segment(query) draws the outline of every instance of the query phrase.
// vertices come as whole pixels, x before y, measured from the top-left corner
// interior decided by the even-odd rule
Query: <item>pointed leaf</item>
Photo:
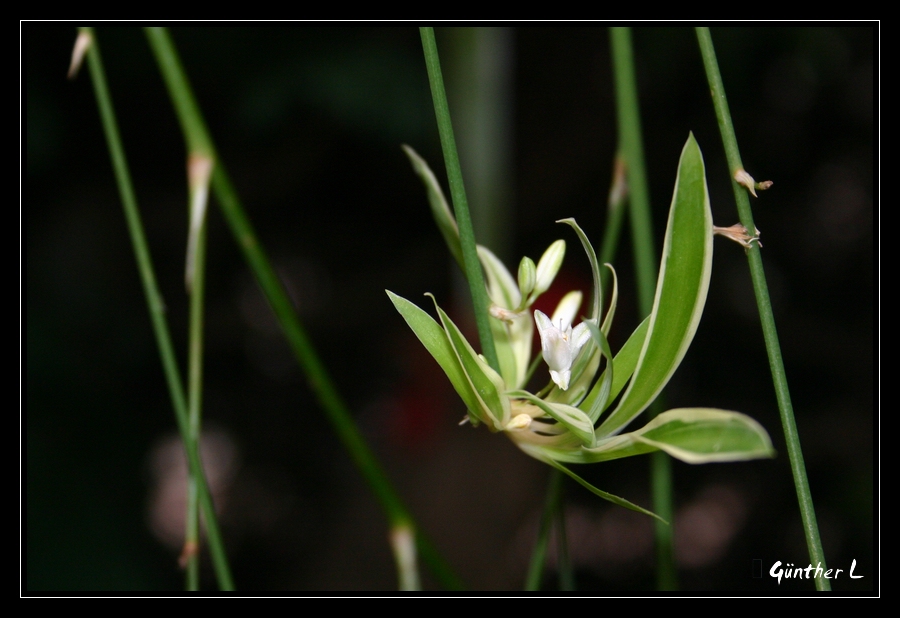
[[[426,188],[428,199],[434,219],[451,253],[461,268],[465,272],[457,223],[450,209],[439,183],[427,163],[409,146],[403,144],[402,148],[410,160],[416,173],[422,180]]]
[[[773,457],[775,453],[768,435],[764,428],[753,419],[741,413],[707,408],[681,408],[662,413],[640,430],[634,433],[637,440],[666,452],[673,457],[692,464],[714,462],[738,461]]]
[[[616,271],[611,264],[606,263],[605,266],[612,272],[612,281],[613,285],[610,303],[606,316],[604,319],[601,329],[604,335],[608,337],[617,306],[618,294],[618,288]]]
[[[771,457],[775,455],[768,434],[755,420],[741,413],[707,408],[682,408],[662,413],[641,429],[602,440],[592,449],[583,448],[578,455],[573,453],[567,457],[559,457],[557,453],[551,454],[559,460],[575,463],[594,463],[661,450],[682,461],[694,464],[715,462],[740,461]]]
[[[592,298],[591,318],[595,320],[597,324],[600,324],[602,297],[602,293],[599,264],[594,250],[586,235],[577,223],[573,218],[562,219],[556,223],[564,223],[572,227],[578,236],[588,257],[591,267],[594,284]]]
[[[712,249],[712,221],[702,155],[694,137],[690,135],[682,151],[668,222],[654,304],[650,317],[649,330],[632,380],[618,406],[598,429],[598,436],[612,435],[620,431],[648,406],[665,386],[685,355],[698,325],[706,299],[711,269]]]
[[[652,517],[668,525],[668,522],[659,516],[652,512],[636,505],[624,499],[599,489],[594,486],[585,480],[565,466],[553,460],[548,460],[547,463],[566,474],[581,485],[596,495],[617,505]]]
[[[607,405],[609,400],[613,381],[614,371],[614,367],[611,361],[612,355],[607,339],[599,328],[590,321],[583,322],[590,331],[603,356],[607,358],[607,368],[603,373],[592,391],[596,389],[596,395],[589,406],[582,406],[587,412],[592,424],[598,420],[600,415]]]
[[[504,394],[506,387],[501,376],[486,363],[474,350],[458,328],[440,307],[435,303],[436,308],[450,343],[454,350],[470,383],[482,405],[482,410],[488,417],[490,427],[495,431],[503,428],[510,421],[510,407],[508,399]]]
[[[443,328],[423,310],[409,301],[389,291],[386,291],[394,305],[421,342],[442,368],[469,411],[473,424],[485,421],[482,401],[480,400],[464,370],[460,361]]]
[[[649,316],[639,325],[616,355],[613,361],[613,377],[608,402],[615,399],[627,383],[633,374],[642,349],[649,323]],[[602,381],[606,376],[602,374],[599,382],[595,385],[591,392],[579,406],[583,409],[592,406],[596,397],[598,396]]]

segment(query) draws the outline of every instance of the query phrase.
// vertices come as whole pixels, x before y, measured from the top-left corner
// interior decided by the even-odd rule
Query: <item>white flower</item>
[[[557,327],[544,312],[536,310],[534,315],[541,339],[542,355],[550,370],[551,378],[563,391],[568,389],[571,372],[571,367],[581,349],[591,337],[590,332],[586,324],[582,323],[573,329],[571,325],[560,318]]]

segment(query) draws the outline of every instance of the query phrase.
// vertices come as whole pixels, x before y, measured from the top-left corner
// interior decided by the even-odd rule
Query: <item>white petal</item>
[[[583,296],[581,291],[576,290],[570,292],[563,297],[555,310],[551,319],[551,323],[557,325],[562,324],[562,328],[565,328],[573,323],[582,302]]]

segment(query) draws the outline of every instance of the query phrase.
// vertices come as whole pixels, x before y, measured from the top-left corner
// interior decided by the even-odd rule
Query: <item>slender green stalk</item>
[[[826,565],[795,420],[777,332],[758,245],[752,245],[747,254],[755,294],[781,418],[811,564],[816,565],[821,564],[823,571]],[[711,36],[708,28],[696,28],[697,36],[730,171],[732,175],[743,167]],[[749,200],[746,189],[734,181],[732,185],[741,223],[752,233],[755,229]],[[816,577],[817,590],[830,590],[830,581],[823,577]]]
[[[203,511],[214,568],[220,589],[233,591],[234,587],[208,485],[204,474],[197,444],[191,440],[191,431],[187,404],[165,315],[165,304],[157,284],[147,243],[123,148],[107,83],[98,44],[91,28],[81,28],[81,33],[92,38],[87,59],[104,130],[143,287],[178,427],[186,450],[190,474],[196,480],[199,502]]]
[[[575,586],[574,573],[568,550],[568,545],[565,518],[565,496],[564,485],[561,484],[555,506],[554,515],[556,521],[557,539],[557,566],[559,578],[559,586],[561,591],[575,591]],[[562,474],[559,470],[553,470],[557,474]]]
[[[392,527],[407,526],[414,531],[418,550],[444,586],[455,589],[461,587],[461,581],[454,576],[430,543],[414,526],[413,519],[359,431],[347,407],[339,395],[306,334],[285,290],[261,245],[223,165],[216,157],[216,151],[168,32],[160,28],[147,28],[147,36],[169,90],[175,110],[183,126],[202,133],[211,158],[216,161],[212,177],[212,188],[222,212],[249,266],[281,325],[290,346],[327,418],[382,507]]]
[[[526,591],[536,591],[540,589],[553,520],[556,513],[562,486],[563,474],[557,470],[552,470],[545,502],[535,546],[532,552],[525,588]]]
[[[190,439],[199,449],[200,445],[203,384],[203,337],[205,286],[205,222],[200,227],[194,261],[194,271],[190,302],[188,403],[189,407]],[[199,533],[199,514],[196,491],[196,482],[192,478],[188,490],[186,529],[186,546],[189,550],[187,556],[187,590],[199,590],[199,559],[198,551],[200,538]]]
[[[489,322],[489,303],[483,274],[477,252],[473,228],[470,215],[444,86],[433,28],[423,26],[420,30],[428,75],[448,178],[448,183],[455,214],[459,228],[461,245],[466,274],[473,302],[476,322],[483,354],[492,368],[499,371],[499,364]]]
[[[649,315],[652,310],[656,280],[656,255],[653,243],[649,201],[649,192],[647,187],[630,28],[611,28],[611,44],[615,81],[620,150],[626,161],[631,219],[640,311],[642,316]],[[654,511],[664,520],[673,522],[672,475],[670,458],[664,452],[651,453],[651,479]],[[677,588],[677,577],[674,559],[673,527],[655,519],[657,558],[657,584],[660,590],[673,590]],[[659,397],[648,412],[654,417],[662,409]]]

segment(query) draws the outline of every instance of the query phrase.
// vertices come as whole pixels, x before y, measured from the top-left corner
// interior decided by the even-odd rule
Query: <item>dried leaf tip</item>
[[[760,232],[757,227],[753,236],[749,235],[747,228],[743,225],[738,223],[728,227],[713,226],[713,231],[714,235],[721,235],[741,245],[748,250],[751,248],[754,240],[761,249],[762,245],[759,239]]]
[[[734,180],[748,189],[748,190],[754,197],[758,197],[756,191],[759,190],[761,191],[770,188],[774,183],[770,180],[756,182],[752,176],[743,169],[738,169],[734,175]]]
[[[73,48],[70,64],[67,75],[68,79],[72,80],[76,77],[85,56],[92,42],[92,36],[90,32],[82,29],[79,32]]]

